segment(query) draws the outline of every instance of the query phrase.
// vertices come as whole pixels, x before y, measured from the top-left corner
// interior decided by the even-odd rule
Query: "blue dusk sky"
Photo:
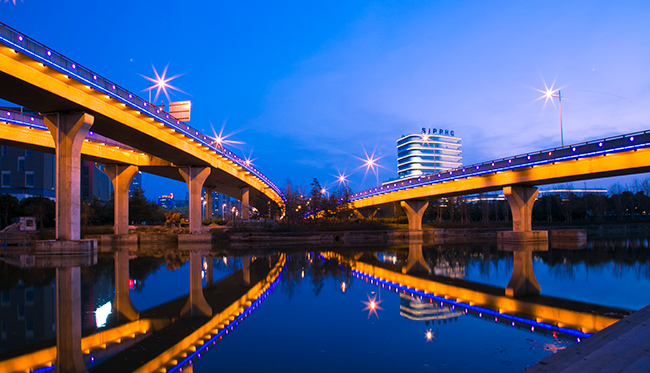
[[[345,1],[340,2],[129,1],[124,2],[11,0],[0,3],[0,21],[146,98],[148,82],[142,75],[154,76],[153,67],[169,76],[183,74],[171,83],[186,93],[172,92],[172,100],[192,100],[192,125],[208,134],[221,131],[240,143],[233,148],[239,155],[252,158],[254,165],[281,187],[288,181],[307,187],[313,178],[333,188],[339,173],[347,174],[353,190],[362,190],[397,176],[396,140],[404,134],[418,133],[422,127],[452,129],[463,140],[463,164],[469,164],[559,146],[560,130],[557,102],[538,100],[545,85],[561,88],[565,144],[650,129],[650,3],[643,1],[434,1],[387,2]],[[146,175],[142,183],[149,199],[171,192],[184,197],[185,185]],[[362,167],[366,154],[381,158],[378,176]],[[600,180],[589,184],[608,187],[616,180]]]

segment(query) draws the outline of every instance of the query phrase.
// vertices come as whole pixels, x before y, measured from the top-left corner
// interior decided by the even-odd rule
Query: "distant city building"
[[[53,154],[43,153],[30,150],[21,149],[5,146],[0,146],[0,193],[13,195],[19,199],[36,196],[44,196],[50,198],[55,198],[55,158]]]
[[[37,196],[44,196],[52,199],[56,198],[55,187],[55,168],[56,164],[54,155],[26,149],[15,148],[7,146],[0,146],[0,194],[10,194],[20,199]],[[112,184],[102,165],[90,161],[82,160],[81,165],[80,195],[82,199],[90,199],[94,196],[103,201],[109,200],[112,190]]]
[[[174,204],[173,193],[168,194],[170,195],[165,195],[158,197],[158,199],[157,203],[163,208],[167,210],[172,210],[175,206]]]
[[[405,135],[401,138],[397,140],[397,149],[398,175],[400,179],[406,179],[415,178],[427,174],[435,173],[443,171],[448,171],[460,167],[462,163],[461,138],[456,137],[453,130],[433,128],[422,128],[421,133],[417,134]]]
[[[139,170],[135,175],[130,186],[129,191],[129,197],[133,196],[133,191],[139,188],[142,189],[141,179],[142,179],[141,173]]]

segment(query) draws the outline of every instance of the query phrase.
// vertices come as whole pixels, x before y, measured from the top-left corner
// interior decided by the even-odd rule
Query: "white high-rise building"
[[[460,167],[462,163],[461,138],[456,137],[453,130],[434,128],[422,128],[421,133],[402,136],[397,142],[398,175],[400,179],[406,179],[415,178],[427,174],[435,173],[443,171],[448,171]]]

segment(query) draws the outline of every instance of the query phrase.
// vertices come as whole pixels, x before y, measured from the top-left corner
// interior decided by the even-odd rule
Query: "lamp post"
[[[546,95],[547,99],[558,98],[559,106],[560,123],[561,135],[561,144],[562,148],[564,146],[563,137],[563,132],[562,113],[561,98],[562,98],[560,90],[557,90],[557,94],[555,94],[556,91],[551,90],[553,89],[547,89],[545,92],[545,97]]]

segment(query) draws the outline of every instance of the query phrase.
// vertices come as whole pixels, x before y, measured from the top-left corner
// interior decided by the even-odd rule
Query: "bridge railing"
[[[22,34],[3,23],[0,23],[0,42],[13,49],[16,53],[21,52],[37,61],[62,73],[68,77],[85,84],[91,89],[97,90],[127,105],[133,109],[150,117],[218,153],[254,175],[268,185],[284,200],[286,199],[279,188],[258,170],[245,160],[222,146],[214,144],[210,137],[185,123],[178,120],[169,113],[113,82],[38,42]]]
[[[565,146],[536,151],[460,167],[452,170],[431,174],[427,174],[420,177],[406,180],[399,180],[352,194],[349,200],[353,201],[377,195],[458,179],[527,167],[592,156],[650,147],[650,131],[641,131],[628,134],[593,140]]]

